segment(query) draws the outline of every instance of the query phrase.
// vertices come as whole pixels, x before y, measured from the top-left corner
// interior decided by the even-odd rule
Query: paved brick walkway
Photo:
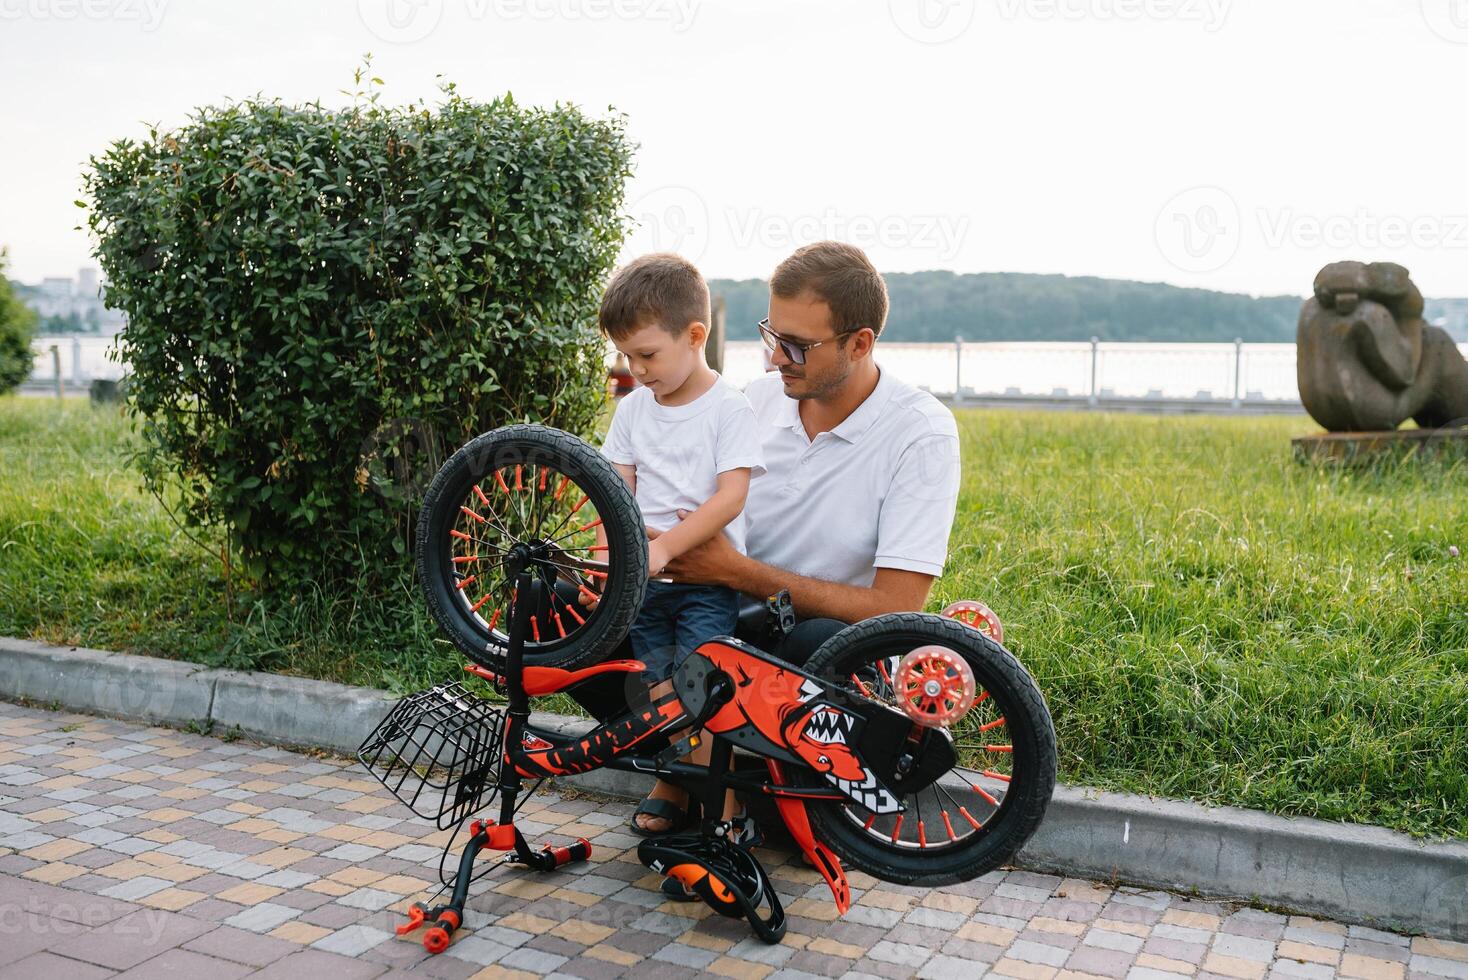
[[[744,924],[711,915],[703,906],[661,902],[653,876],[635,860],[635,838],[621,831],[632,807],[545,794],[526,805],[524,827],[556,843],[586,835],[597,845],[593,861],[552,875],[505,870],[475,887],[466,924],[447,953],[434,957],[391,931],[408,901],[429,896],[443,836],[413,817],[354,764],[250,744],[0,703],[0,978],[172,977],[229,980],[241,976],[355,978],[526,975],[672,977],[700,971],[734,977],[796,976],[977,977],[988,973],[1026,980],[1069,978],[1271,977],[1468,978],[1468,946],[1084,881],[1012,871],[937,891],[903,888],[852,875],[856,904],[840,921],[814,873],[786,855],[761,851],[791,914],[787,940],[773,948],[750,938]]]

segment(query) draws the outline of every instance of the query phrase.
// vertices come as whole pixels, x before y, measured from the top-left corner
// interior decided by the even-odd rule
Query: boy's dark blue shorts
[[[629,639],[635,657],[646,665],[645,680],[652,684],[668,677],[698,645],[716,636],[733,634],[737,625],[739,608],[738,592],[720,587],[650,581],[638,616],[630,630]]]

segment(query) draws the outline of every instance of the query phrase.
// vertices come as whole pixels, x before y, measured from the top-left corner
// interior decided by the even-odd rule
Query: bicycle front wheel
[[[528,570],[545,582],[543,605],[533,612],[524,650],[525,665],[573,669],[601,660],[626,635],[643,599],[647,577],[647,541],[641,513],[625,481],[596,449],[568,433],[540,425],[513,425],[482,434],[455,453],[437,473],[426,495],[417,527],[416,562],[421,587],[434,620],[468,658],[498,673],[503,670],[514,584],[521,571]],[[599,601],[590,609],[575,599],[583,595]]]

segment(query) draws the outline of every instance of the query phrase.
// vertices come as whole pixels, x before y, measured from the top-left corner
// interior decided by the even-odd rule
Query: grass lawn
[[[1451,544],[1468,552],[1468,463],[1460,458],[1342,470],[1294,464],[1288,438],[1315,428],[1305,417],[1199,418],[969,410],[960,412],[966,478],[947,573],[934,590],[932,609],[962,596],[984,599],[1004,618],[1009,642],[1047,693],[1059,734],[1063,781],[1386,826],[1421,833],[1468,836],[1468,557],[1450,557]],[[393,592],[334,600],[309,594],[274,612],[243,595],[227,611],[216,539],[195,544],[179,531],[125,463],[130,428],[112,411],[14,396],[0,399],[0,634],[327,678],[406,691],[458,674],[459,659],[426,619],[407,568]]]

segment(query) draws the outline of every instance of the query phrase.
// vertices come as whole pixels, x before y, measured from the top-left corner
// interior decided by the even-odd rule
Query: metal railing
[[[1033,403],[1038,401],[1105,406],[1120,403],[1183,404],[1241,409],[1267,406],[1298,409],[1294,343],[1231,343],[1218,344],[1091,342],[968,342],[959,338],[943,343],[879,342],[876,356],[881,363],[909,383],[960,404],[966,401]],[[83,387],[95,378],[117,379],[127,367],[107,357],[115,338],[108,335],[58,335],[35,338],[33,346],[36,360],[30,387],[55,385],[58,368],[68,386]],[[724,346],[724,376],[740,387],[766,370],[766,350],[759,341],[729,341]],[[1468,357],[1468,343],[1459,346]]]
[[[967,342],[957,338],[953,342],[911,344],[878,342],[876,359],[908,382],[955,401],[1075,401],[1097,405],[1119,401],[1190,402],[1241,407],[1251,403],[1298,405],[1294,344],[1175,344],[1088,342]],[[757,342],[731,342],[725,346],[725,374],[734,384],[742,384],[765,370],[764,346]]]

